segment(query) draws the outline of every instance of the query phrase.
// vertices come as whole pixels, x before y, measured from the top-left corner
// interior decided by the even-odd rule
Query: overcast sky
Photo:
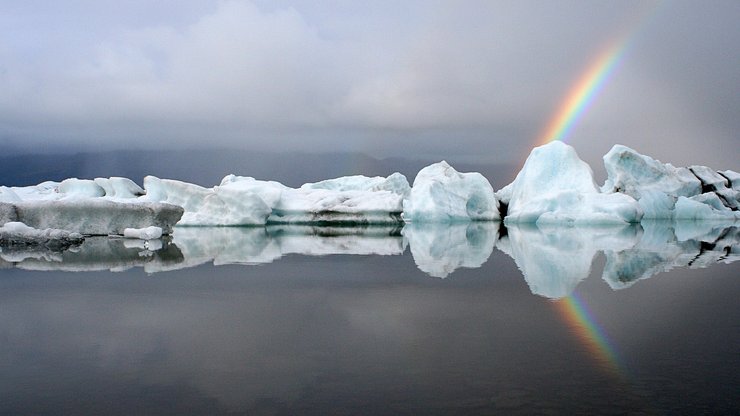
[[[359,151],[378,156],[466,157],[476,161],[522,161],[581,74],[609,43],[628,32],[632,40],[621,61],[567,140],[592,165],[617,142],[677,165],[701,164],[738,170],[740,134],[740,2],[734,0],[649,2],[645,1],[348,1],[66,0],[4,0],[0,14],[0,143],[5,148],[72,150],[81,149],[192,146],[197,145],[266,150]]]

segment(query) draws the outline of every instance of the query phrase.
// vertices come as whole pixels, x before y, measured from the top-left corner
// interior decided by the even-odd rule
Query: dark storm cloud
[[[733,168],[736,157],[722,149],[737,148],[740,68],[736,45],[740,35],[734,16],[740,15],[738,2],[687,3],[609,2],[376,2],[370,3],[278,1],[164,2],[67,2],[17,1],[6,5],[0,23],[0,139],[7,144],[56,147],[83,146],[230,146],[277,150],[357,150],[385,156],[395,154],[466,155],[492,161],[523,158],[580,73],[610,41],[625,31],[634,30],[634,43],[569,140],[592,165],[617,141],[676,164],[701,163]],[[648,9],[651,20],[642,26],[632,23]]]

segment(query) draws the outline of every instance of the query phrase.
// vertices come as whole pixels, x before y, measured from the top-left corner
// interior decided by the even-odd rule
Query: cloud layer
[[[583,69],[610,40],[627,30],[634,30],[634,44],[569,140],[592,163],[616,141],[679,164],[695,162],[731,168],[735,157],[720,149],[737,146],[740,73],[737,45],[740,32],[732,17],[740,14],[737,2],[651,4],[639,1],[614,3],[553,2],[374,2],[369,6],[341,3],[228,1],[212,2],[162,2],[153,7],[147,2],[72,2],[64,8],[38,1],[12,2],[0,20],[0,138],[7,145],[28,145],[60,148],[86,146],[106,147],[203,145],[278,150],[360,150],[384,156],[396,154],[459,155],[493,161],[524,157]],[[655,10],[649,24],[631,27],[633,20],[647,8]]]

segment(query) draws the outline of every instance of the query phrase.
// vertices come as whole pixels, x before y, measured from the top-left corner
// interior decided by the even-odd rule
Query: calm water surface
[[[740,326],[740,264],[737,260],[737,228],[646,226],[602,230],[500,229],[494,225],[460,227],[353,230],[269,229],[181,229],[170,242],[148,243],[91,238],[80,248],[63,253],[2,251],[0,282],[0,414],[232,414],[277,415],[308,414],[365,415],[392,414],[737,414],[740,410]]]

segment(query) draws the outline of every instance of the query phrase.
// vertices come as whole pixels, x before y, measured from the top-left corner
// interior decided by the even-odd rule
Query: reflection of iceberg
[[[370,255],[401,255],[405,248],[398,227],[371,226],[367,227],[323,227],[288,225],[284,226],[250,227],[211,227],[177,228],[174,234],[173,241],[183,253],[184,262],[174,267],[189,267],[212,261],[214,265],[235,264],[256,264],[269,263],[287,254],[298,254],[314,256],[341,254]]]
[[[432,276],[444,278],[458,268],[462,267],[471,268],[477,268],[487,261],[491,254],[498,236],[499,223],[483,222],[474,222],[470,223],[450,224],[438,225],[409,223],[403,229],[403,235],[408,240],[413,257],[419,269]]]
[[[180,249],[164,240],[153,240],[146,242],[138,240],[133,241],[118,238],[98,237],[92,237],[86,239],[80,246],[73,249],[51,255],[39,251],[11,252],[5,249],[0,253],[0,258],[19,268],[31,270],[91,271],[100,270],[120,271],[134,267],[144,267],[147,272],[158,270],[168,265],[181,263],[183,259]]]
[[[550,298],[561,298],[569,295],[578,283],[589,275],[594,255],[603,250],[607,259],[602,277],[614,290],[628,287],[637,281],[676,267],[702,268],[720,262],[729,263],[740,260],[740,227],[709,221],[643,221],[641,225],[566,227],[529,224],[511,224],[500,231],[506,234],[498,240],[500,222],[473,222],[453,224],[410,223],[403,226],[330,227],[286,225],[272,225],[264,227],[177,227],[172,237],[148,241],[102,237],[92,237],[66,251],[52,250],[45,245],[0,247],[0,268],[13,267],[34,270],[86,271],[91,270],[120,270],[141,266],[148,273],[194,267],[208,262],[216,265],[269,263],[289,254],[313,256],[336,255],[403,255],[407,243],[418,269],[432,276],[444,278],[459,268],[479,268],[486,262],[495,246],[513,258],[533,293]]]
[[[232,264],[256,264],[269,263],[282,256],[279,247],[268,235],[264,227],[205,227],[185,228],[177,227],[173,235],[173,241],[183,253],[184,260],[182,264],[173,265],[174,268],[187,268],[210,262],[215,265]]]
[[[533,225],[512,225],[507,227],[508,235],[500,240],[497,247],[513,258],[528,284],[533,294],[555,299],[569,296],[580,281],[588,277],[593,259],[597,252],[605,249],[618,250],[633,246],[640,235],[640,227],[635,225],[603,227],[583,227],[539,228]]]
[[[629,287],[639,280],[649,278],[658,273],[665,272],[677,267],[704,268],[719,262],[729,263],[740,259],[740,230],[734,226],[723,226],[715,222],[701,221],[703,222],[686,221],[664,222],[657,221],[653,222],[643,222],[644,234],[640,241],[631,248],[620,250],[606,250],[605,254],[607,259],[602,278],[614,289],[621,289]]]

